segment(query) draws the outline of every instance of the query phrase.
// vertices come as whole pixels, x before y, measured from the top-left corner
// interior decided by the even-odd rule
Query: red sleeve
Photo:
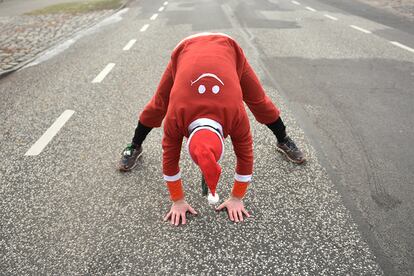
[[[253,169],[253,156],[252,137],[251,135],[249,121],[246,113],[242,111],[242,116],[235,126],[230,134],[233,146],[234,151],[237,158],[236,173],[235,177],[237,181],[245,182],[249,182],[251,178]]]
[[[240,79],[240,83],[243,95],[243,100],[247,105],[255,117],[257,121],[263,124],[267,124],[271,123],[275,121],[279,118],[280,111],[266,94],[257,76],[244,55],[243,51],[237,43],[233,42],[235,43],[237,72],[238,72]]]
[[[179,163],[182,144],[183,137],[180,131],[176,128],[175,123],[172,119],[164,123],[164,133],[162,142],[163,154],[163,169],[164,179],[167,181],[175,181],[181,178],[180,173]]]
[[[139,120],[142,124],[148,127],[160,127],[163,120],[166,114],[169,102],[170,92],[173,85],[172,63],[171,59],[169,63],[163,74],[155,94],[152,98],[147,104],[144,109],[140,115]]]

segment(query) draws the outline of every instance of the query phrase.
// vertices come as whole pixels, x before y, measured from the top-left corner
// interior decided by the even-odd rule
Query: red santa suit
[[[268,124],[274,122],[278,119],[280,112],[268,97],[240,47],[232,38],[224,34],[214,33],[204,33],[191,36],[180,42],[172,52],[171,59],[163,75],[156,92],[141,114],[139,119],[141,123],[149,127],[159,127],[165,117],[164,125],[163,148],[163,169],[164,179],[168,182],[180,181],[179,161],[183,137],[189,137],[195,129],[206,126],[214,128],[223,139],[230,136],[237,159],[235,179],[238,182],[249,183],[252,177],[253,161],[252,140],[248,118],[243,102],[245,102],[259,123]]]

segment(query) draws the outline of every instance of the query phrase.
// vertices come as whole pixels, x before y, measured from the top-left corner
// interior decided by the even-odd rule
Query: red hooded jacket
[[[280,112],[268,97],[240,47],[232,38],[224,34],[214,33],[203,33],[188,37],[179,43],[172,53],[170,61],[163,75],[156,92],[141,114],[139,119],[141,123],[149,127],[160,127],[165,116],[164,126],[163,147],[163,169],[164,179],[168,181],[175,181],[180,179],[179,161],[183,137],[188,137],[194,128],[201,125],[213,125],[221,134],[223,138],[230,136],[237,159],[235,179],[242,182],[250,182],[253,166],[253,159],[252,140],[249,123],[244,104],[245,102],[258,122],[265,124],[272,123],[278,119]]]

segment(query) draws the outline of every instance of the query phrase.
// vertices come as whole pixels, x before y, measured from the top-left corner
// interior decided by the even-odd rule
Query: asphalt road
[[[2,274],[192,274],[353,275],[412,275],[414,271],[413,166],[413,138],[414,36],[402,25],[386,25],[394,16],[375,17],[376,10],[351,9],[311,0],[292,2],[287,0],[261,1],[176,1],[131,1],[128,10],[94,30],[86,33],[58,55],[0,79],[1,102],[0,162],[0,265]],[[255,152],[255,178],[244,202],[254,217],[241,224],[232,224],[223,213],[215,213],[202,197],[197,169],[184,153],[181,161],[188,200],[199,213],[187,226],[175,228],[161,221],[170,206],[161,171],[161,129],[152,131],[145,144],[145,153],[137,169],[125,175],[115,169],[120,152],[132,135],[138,114],[152,95],[172,49],[184,36],[201,31],[219,31],[231,35],[241,44],[270,96],[280,107],[289,132],[310,158],[306,166],[298,166],[288,162],[275,151],[275,140],[271,132],[251,118]],[[24,155],[66,109],[73,111],[60,130],[38,155]],[[219,192],[222,198],[230,191],[234,170],[234,157],[228,140]],[[123,50],[132,39],[137,40],[128,50]],[[109,67],[105,76],[99,73]]]

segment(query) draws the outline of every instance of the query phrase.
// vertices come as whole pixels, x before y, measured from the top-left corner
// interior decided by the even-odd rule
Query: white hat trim
[[[201,118],[194,120],[188,127],[188,132],[191,133],[196,127],[209,126],[210,126],[218,130],[220,130],[219,131],[221,135],[220,139],[222,139],[223,136],[224,138],[223,130],[221,124],[216,121],[213,120],[208,118]]]

